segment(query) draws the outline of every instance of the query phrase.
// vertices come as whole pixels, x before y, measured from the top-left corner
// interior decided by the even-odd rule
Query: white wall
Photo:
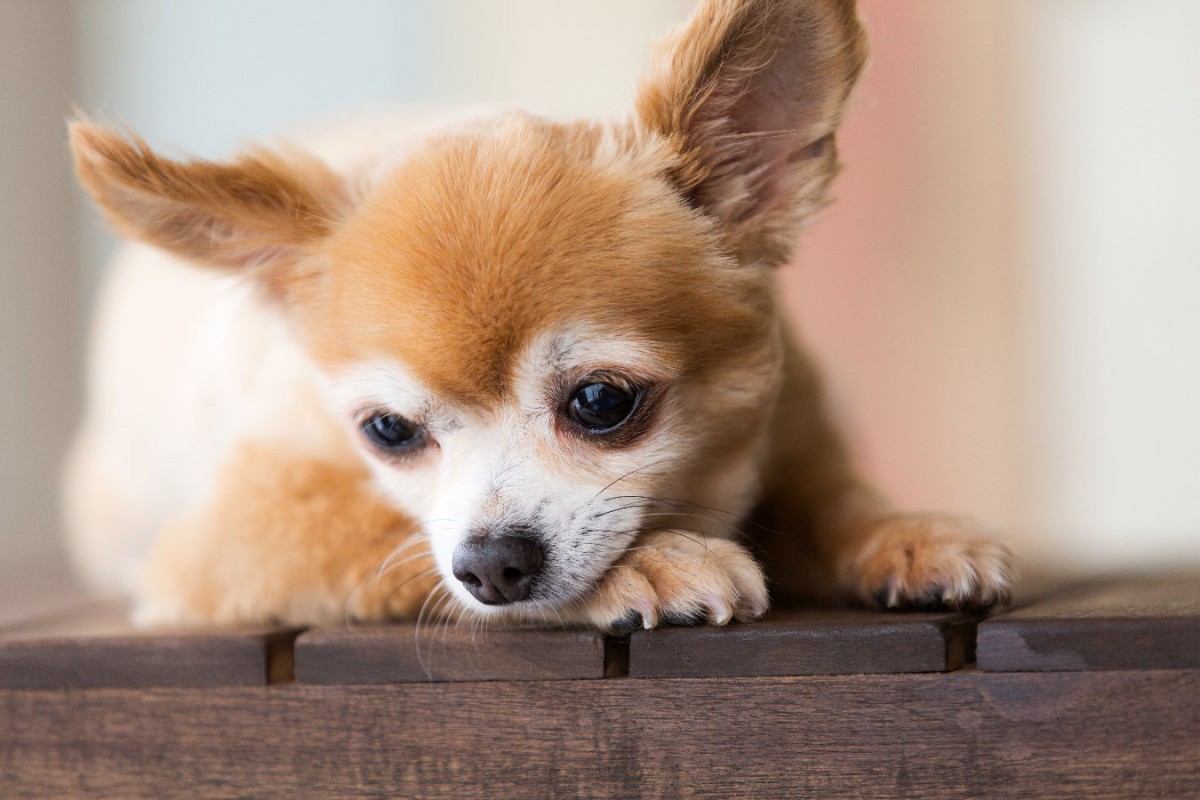
[[[1088,564],[1117,564],[1200,559],[1200,52],[1194,37],[1200,26],[1200,5],[1188,0],[1093,1],[1089,0],[1029,0],[1020,7],[1016,90],[1024,100],[1019,130],[1026,257],[1022,341],[1024,372],[1027,515],[1031,550]]]
[[[0,0],[0,565],[41,558],[58,549],[57,474],[62,453],[78,412],[81,329],[70,171],[66,159],[64,118],[69,111],[74,78],[69,5],[57,0]]]
[[[75,4],[82,83],[81,105],[90,113],[103,112],[134,127],[156,145],[174,147],[214,157],[248,141],[278,132],[282,127],[322,114],[388,102],[408,102],[436,96],[441,85],[429,64],[437,58],[429,34],[433,3],[380,0],[323,1],[302,0],[206,0],[198,3],[170,0],[92,0]]]

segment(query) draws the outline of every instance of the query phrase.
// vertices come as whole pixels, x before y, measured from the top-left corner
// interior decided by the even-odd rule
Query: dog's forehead
[[[518,358],[536,338],[548,336],[570,320],[585,320],[591,331],[656,341],[666,350],[683,345],[724,313],[695,278],[704,263],[720,259],[706,224],[680,202],[632,156],[614,156],[600,131],[519,120],[494,131],[460,136],[435,143],[406,161],[370,196],[330,244],[322,340],[328,357],[345,360],[382,356],[398,360],[437,393],[484,404],[508,397]]]

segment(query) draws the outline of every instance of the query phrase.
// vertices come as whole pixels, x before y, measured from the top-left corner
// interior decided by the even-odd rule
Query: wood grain
[[[303,796],[308,797],[420,796],[425,798],[650,797],[871,797],[876,798],[1197,797],[1200,774],[1200,671],[989,674],[966,670],[946,675],[907,675],[406,684],[348,687],[285,685],[256,688],[63,691],[0,691],[0,795],[7,797]]]
[[[313,684],[370,684],[421,681],[539,680],[598,678],[605,677],[605,639],[599,632],[588,630],[500,630],[397,623],[385,625],[365,625],[318,629],[303,632],[295,641],[295,675],[298,682]]]
[[[774,611],[760,622],[722,627],[667,627],[633,634],[629,646],[629,675],[636,677],[709,677],[938,672],[959,668],[971,658],[975,620],[953,613],[898,613],[851,609],[793,610]]]
[[[183,686],[187,687],[257,685],[291,679],[291,640],[296,632],[273,627],[177,632],[149,632],[134,630],[128,622],[128,610],[120,604],[93,604],[67,612],[0,628],[0,687],[53,689],[60,688]]]
[[[1122,576],[1076,582],[1057,591],[1045,591],[1025,602],[980,624],[978,631],[977,656],[979,668],[992,671],[1033,671],[1200,668],[1200,572],[1183,574]]]

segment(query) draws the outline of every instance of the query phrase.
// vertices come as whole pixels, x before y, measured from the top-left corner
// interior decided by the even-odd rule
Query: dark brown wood
[[[1200,668],[1200,573],[1128,576],[1075,582],[1056,591],[1044,592],[980,624],[978,631],[977,658],[980,669],[995,671],[1035,671]]]
[[[271,627],[173,632],[135,630],[128,622],[128,610],[121,605],[93,604],[71,611],[0,628],[0,688],[63,688],[182,686],[194,687],[259,685],[291,679],[291,641],[296,631]]]
[[[937,672],[960,668],[971,656],[975,620],[954,613],[905,613],[847,609],[774,610],[764,620],[750,624],[735,624],[724,627],[666,627],[631,635],[629,646],[629,675],[636,677],[708,677]]]
[[[605,675],[605,637],[593,630],[479,629],[397,623],[384,625],[362,625],[317,629],[302,633],[295,642],[295,675],[298,682],[314,684],[370,684],[419,681],[541,680],[599,678]]]
[[[417,796],[429,798],[644,797],[871,797],[875,798],[1196,797],[1200,783],[1200,671],[1108,672],[997,674],[967,670],[945,675],[909,675],[404,684],[351,687],[284,685],[256,689],[96,690],[69,692],[0,691],[0,795],[7,797],[318,796]]]

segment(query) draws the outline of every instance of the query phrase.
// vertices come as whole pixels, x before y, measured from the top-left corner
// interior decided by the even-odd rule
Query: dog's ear
[[[691,203],[720,220],[739,259],[775,265],[788,260],[800,221],[825,203],[827,187],[838,169],[834,137],[848,96],[866,59],[866,44],[852,0],[703,0],[691,19],[660,46],[651,70],[639,88],[637,120],[647,130],[665,139],[675,156],[670,178]]]
[[[70,139],[79,178],[121,234],[150,243],[197,263],[254,270],[270,289],[282,288],[287,267],[300,260],[305,248],[328,234],[341,212],[345,194],[337,177],[319,161],[299,153],[285,155],[257,150],[226,163],[197,160],[182,162],[161,158],[137,137],[79,120],[70,124]]]

